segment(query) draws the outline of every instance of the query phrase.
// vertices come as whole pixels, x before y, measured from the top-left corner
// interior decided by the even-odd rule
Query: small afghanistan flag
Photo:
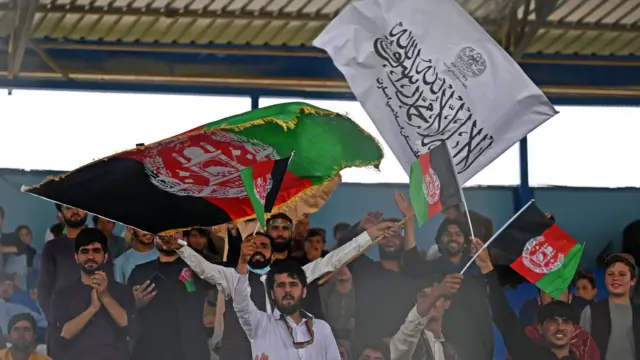
[[[443,141],[438,145],[429,151],[423,154],[411,165],[410,178],[410,199],[420,226],[428,219],[447,208],[462,203],[461,191],[448,148],[447,143]]]
[[[271,212],[283,182],[285,181],[287,169],[291,156],[273,161],[262,161],[244,169],[240,173],[243,182],[248,196],[255,211],[256,217],[261,225],[262,229],[266,229],[266,224],[265,215]]]
[[[532,201],[517,213],[490,241],[489,247],[494,265],[501,266],[507,266],[514,270],[543,291],[555,298],[560,296],[569,287],[579,265],[584,247],[564,231],[543,213]]]

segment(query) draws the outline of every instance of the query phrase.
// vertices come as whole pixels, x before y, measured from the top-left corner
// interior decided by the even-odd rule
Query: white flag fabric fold
[[[461,183],[465,183],[523,137],[557,113],[544,94],[526,75],[519,66],[484,30],[470,15],[453,0],[356,0],[346,7],[313,42],[315,46],[324,49],[347,80],[351,89],[407,173],[413,161],[443,140],[448,142]]]

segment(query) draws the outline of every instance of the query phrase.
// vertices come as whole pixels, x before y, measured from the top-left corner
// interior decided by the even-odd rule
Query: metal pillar
[[[10,80],[19,75],[25,51],[29,43],[32,27],[35,17],[38,4],[38,0],[22,0],[17,2],[17,7],[15,10],[15,26],[10,34],[9,49],[9,53],[8,74]]]
[[[258,95],[252,95],[250,96],[251,102],[251,109],[254,110],[259,108],[259,104],[260,96]]]
[[[527,137],[524,137],[519,143],[519,157],[520,179],[520,185],[516,188],[517,192],[515,195],[515,211],[517,211],[524,206],[527,202],[531,200],[534,196],[533,191],[529,184],[528,150],[528,144]]]

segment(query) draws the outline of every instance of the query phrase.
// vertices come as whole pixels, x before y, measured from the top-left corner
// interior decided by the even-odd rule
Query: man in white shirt
[[[457,353],[451,344],[445,341],[441,331],[443,317],[449,302],[447,298],[452,295],[459,289],[463,276],[459,274],[449,274],[442,281],[422,290],[418,295],[416,306],[411,310],[402,326],[390,342],[391,360],[459,360]]]
[[[261,354],[265,354],[272,358],[280,360],[297,360],[301,359],[326,360],[341,360],[336,341],[328,324],[324,321],[315,319],[301,308],[302,301],[306,295],[307,277],[299,263],[289,260],[279,262],[270,270],[267,276],[267,288],[270,298],[274,301],[276,309],[272,312],[259,311],[252,300],[248,276],[249,272],[248,263],[258,248],[250,235],[242,245],[242,250],[237,269],[239,277],[233,293],[233,305],[241,325],[251,343],[253,357]]]
[[[230,299],[236,286],[238,276],[236,269],[210,263],[188,246],[182,246],[174,237],[164,237],[160,239],[167,246],[177,250],[178,254],[197,275],[204,280],[216,286],[227,301],[226,309],[231,309]],[[303,267],[308,282],[311,282],[325,274],[337,270],[352,258],[359,254],[372,244],[372,240],[390,230],[395,224],[391,222],[381,222],[361,234],[354,239],[328,254],[322,258],[317,259]],[[273,245],[278,241],[268,234],[256,233],[254,240],[258,249],[248,263],[250,268],[249,281],[252,291],[252,299],[259,310],[271,313],[271,307],[265,287],[266,275],[273,263],[277,262]],[[235,312],[226,310],[224,322],[223,346],[220,356],[220,360],[251,360],[247,337],[238,322]]]

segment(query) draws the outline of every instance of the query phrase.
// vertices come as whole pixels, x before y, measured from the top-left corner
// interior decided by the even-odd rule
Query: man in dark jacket
[[[509,304],[494,270],[487,250],[485,249],[477,256],[476,263],[487,282],[490,306],[493,316],[493,320],[503,337],[507,350],[514,360],[576,360],[570,353],[572,340],[577,320],[570,304],[560,301],[553,301],[541,307],[537,319],[544,340],[542,344],[537,344],[526,335],[524,325],[520,322]],[[478,249],[482,248],[482,243],[478,240],[474,240],[474,246]]]

